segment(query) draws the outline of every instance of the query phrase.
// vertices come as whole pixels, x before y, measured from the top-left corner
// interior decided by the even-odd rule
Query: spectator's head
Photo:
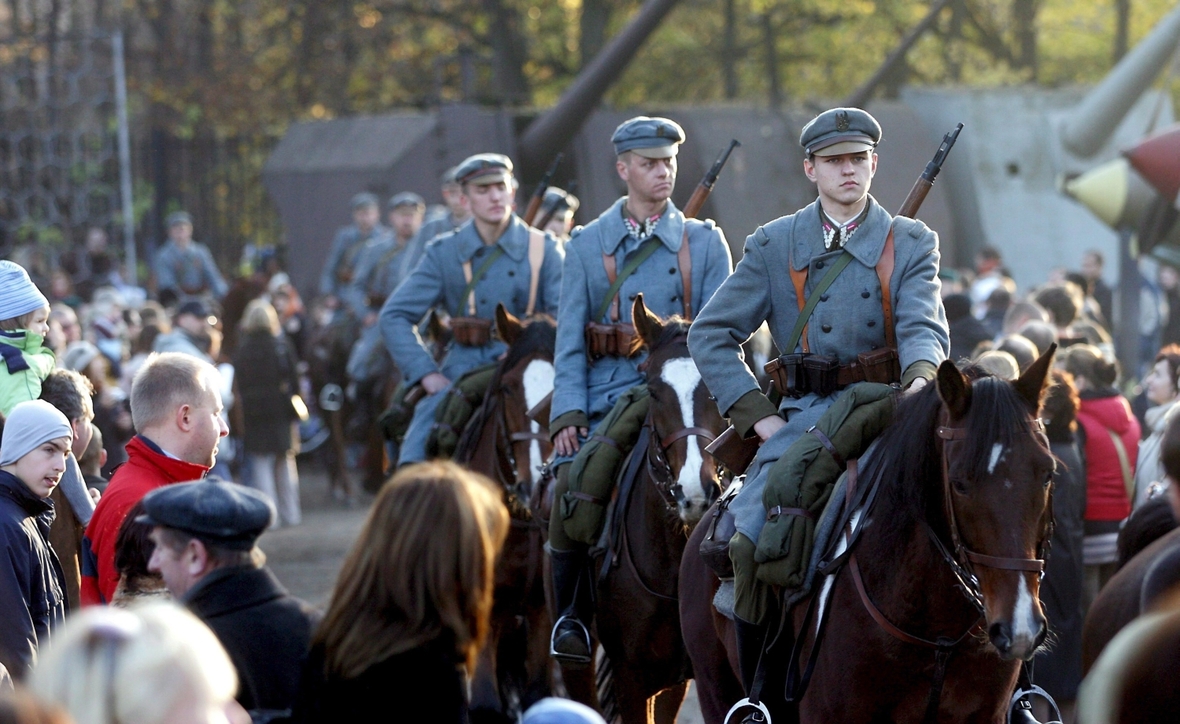
[[[151,603],[131,611],[105,607],[89,607],[71,617],[50,641],[30,679],[30,690],[41,698],[64,707],[79,724],[207,724],[213,722],[244,724],[250,718],[234,699],[238,681],[232,662],[214,634],[195,615],[172,603]]]
[[[18,478],[35,497],[47,498],[60,481],[73,441],[73,430],[66,416],[50,404],[42,400],[32,400],[17,404],[8,415],[0,445],[0,468]]]
[[[1175,267],[1168,265],[1160,265],[1157,278],[1160,286],[1164,291],[1170,292],[1176,289],[1180,282],[1180,272]]]
[[[1056,329],[1051,325],[1045,322],[1031,321],[1019,329],[1018,334],[1033,343],[1037,349],[1038,355],[1048,351],[1049,347],[1057,340]]]
[[[1034,298],[1037,303],[1049,312],[1052,322],[1059,330],[1068,328],[1078,317],[1084,302],[1082,293],[1078,285],[1068,282],[1046,286],[1038,291]]]
[[[94,416],[92,396],[94,387],[87,378],[75,371],[60,368],[52,371],[42,383],[41,399],[51,404],[66,416],[70,423],[73,431],[73,441],[71,449],[76,458],[80,458],[91,442],[91,422]]]
[[[256,546],[257,538],[274,522],[274,507],[263,493],[234,483],[219,481],[197,481],[164,486],[149,492],[143,499],[144,514],[136,518],[138,522],[152,527],[151,538],[155,546],[148,567],[150,571],[160,574],[173,597],[180,598],[206,575],[220,568],[242,566],[260,567],[265,558]]]
[[[104,386],[109,372],[109,362],[102,354],[98,347],[88,341],[73,342],[67,347],[60,360],[60,366],[65,369],[77,372],[86,377],[95,388],[100,388]]]
[[[1001,253],[994,247],[986,246],[977,253],[975,260],[975,269],[977,274],[981,275],[986,274],[998,269],[1002,263]]]
[[[157,322],[153,322],[144,325],[137,336],[132,340],[131,347],[131,355],[148,354],[152,351],[156,339],[160,334],[164,333],[164,329]]]
[[[107,464],[107,452],[104,447],[103,436],[98,427],[92,423],[89,424],[91,435],[89,443],[82,455],[78,456],[78,464],[83,475],[100,476],[102,468]]]
[[[1180,611],[1174,610],[1158,619],[1146,619],[1143,623],[1151,628],[1141,639],[1141,645],[1137,646],[1126,660],[1119,700],[1117,706],[1117,722],[1163,722],[1180,720],[1180,687],[1176,686],[1176,673],[1180,668]]]
[[[417,233],[422,224],[425,212],[425,203],[421,196],[412,192],[402,192],[391,197],[387,203],[388,214],[387,219],[397,238],[403,241],[409,240]]]
[[[151,354],[136,374],[132,384],[130,403],[133,426],[138,433],[150,439],[169,453],[191,463],[213,467],[220,438],[228,434],[228,429],[221,417],[220,373],[210,364],[191,356],[178,353]]]
[[[1102,253],[1094,248],[1086,251],[1082,258],[1081,265],[1081,271],[1082,275],[1092,282],[1100,278],[1104,268],[1104,257]]]
[[[561,698],[551,697],[535,702],[523,715],[522,724],[605,724],[605,720],[593,709],[581,703]]]
[[[1081,344],[1070,347],[1062,352],[1059,358],[1059,363],[1074,376],[1077,389],[1081,392],[1092,389],[1102,389],[1114,387],[1120,371],[1116,360],[1106,358],[1100,349],[1088,344]]]
[[[1013,357],[1018,366],[1018,370],[1023,373],[1039,356],[1038,348],[1031,341],[1018,334],[1013,334],[1002,337],[996,346],[995,350],[1008,353]]]
[[[353,222],[360,231],[365,234],[369,233],[378,223],[380,214],[378,198],[373,193],[363,192],[355,195],[351,201],[351,206]]]
[[[449,462],[438,461],[401,468],[380,490],[357,541],[344,562],[327,614],[315,637],[325,647],[327,673],[346,678],[356,676],[375,663],[439,638],[454,645],[457,658],[472,663],[487,634],[494,587],[495,561],[507,533],[509,518],[500,494],[487,479]]]
[[[241,326],[243,334],[262,333],[277,336],[280,332],[280,326],[276,310],[267,300],[259,298],[251,301],[245,309]]]
[[[1005,315],[1012,305],[1012,294],[1007,288],[1001,285],[991,292],[986,303],[988,315],[1001,318]]]
[[[1153,367],[1143,381],[1143,387],[1147,400],[1154,405],[1163,405],[1175,401],[1180,391],[1180,345],[1171,344],[1162,348],[1156,356]]]
[[[166,224],[169,238],[178,246],[185,249],[191,242],[193,233],[193,225],[191,215],[184,211],[178,211],[171,214],[167,217]]]
[[[74,720],[63,710],[57,706],[48,704],[43,702],[25,690],[18,690],[6,692],[0,691],[0,724],[74,724]]]
[[[947,321],[951,323],[967,318],[971,313],[971,302],[968,295],[961,293],[947,295],[943,300]]]
[[[115,568],[121,579],[127,586],[133,588],[128,593],[134,594],[142,592],[144,588],[158,589],[165,585],[159,573],[151,571],[149,567],[155,548],[155,543],[151,537],[153,526],[140,522],[139,518],[145,514],[142,498],[132,507],[121,524],[116,538],[114,562]]]
[[[88,252],[92,254],[96,254],[104,252],[108,246],[108,234],[102,227],[96,226],[92,226],[88,228],[85,243],[85,247]]]
[[[24,268],[12,261],[0,260],[0,330],[8,331],[25,330],[45,337],[49,331],[48,319],[50,311],[49,302],[33,282]]]
[[[1023,300],[1012,305],[1004,317],[1002,325],[1002,333],[1007,334],[1018,333],[1021,328],[1031,321],[1049,322],[1049,316],[1042,307],[1035,303]]]
[[[1045,396],[1042,411],[1042,417],[1046,430],[1046,434],[1051,442],[1069,442],[1073,440],[1077,425],[1076,420],[1077,412],[1080,406],[1080,400],[1074,386],[1073,377],[1069,372],[1055,368],[1052,372],[1052,382]]]
[[[991,350],[983,353],[975,360],[975,365],[990,374],[1001,379],[1010,381],[1018,378],[1020,373],[1018,363],[1012,355],[1004,351]]]
[[[176,326],[194,335],[207,335],[212,325],[209,311],[202,302],[195,300],[189,300],[180,305],[176,313],[174,321]]]
[[[1180,479],[1180,416],[1173,416],[1166,426],[1160,445],[1160,460],[1164,468],[1168,485],[1169,496],[1175,517],[1180,520],[1180,484],[1176,484]]]

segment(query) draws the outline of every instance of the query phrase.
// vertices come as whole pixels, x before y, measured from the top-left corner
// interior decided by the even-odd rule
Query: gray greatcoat
[[[339,296],[352,279],[357,257],[367,241],[390,235],[390,230],[378,223],[368,234],[363,234],[354,223],[339,229],[335,236],[320,277],[319,291],[321,295]]]
[[[766,320],[777,347],[783,351],[800,311],[788,268],[809,269],[806,293],[815,288],[842,250],[824,250],[819,200],[796,213],[775,220],[757,229],[745,242],[743,258],[692,325],[688,342],[692,356],[717,403],[744,436],[752,435],[755,421],[776,412],[744,362],[740,345]],[[836,356],[842,365],[855,361],[857,355],[886,345],[880,286],[875,269],[892,222],[894,231],[895,265],[890,284],[901,370],[908,370],[919,361],[935,366],[948,357],[950,336],[940,297],[938,236],[920,221],[890,215],[870,197],[867,217],[846,244],[853,260],[822,297],[809,321],[807,337],[812,353]],[[789,423],[763,445],[747,474],[747,484],[732,505],[739,531],[756,543],[765,517],[761,499],[767,472],[774,461],[819,418],[837,396],[820,397],[812,393],[799,399],[785,398],[777,410]]]
[[[551,408],[551,421],[562,426],[592,426],[602,419],[626,390],[642,382],[643,376],[637,369],[645,355],[630,358],[607,356],[592,362],[587,357],[584,329],[588,321],[611,323],[609,310],[601,319],[591,320],[611,287],[603,265],[603,254],[614,255],[617,270],[623,270],[627,257],[641,245],[627,230],[623,217],[626,197],[621,198],[587,226],[574,232],[566,247],[556,345],[555,390]],[[630,323],[632,302],[641,291],[647,308],[659,316],[684,315],[683,284],[677,259],[686,226],[692,266],[692,310],[695,317],[729,274],[733,265],[724,233],[711,221],[688,220],[670,201],[653,232],[663,244],[620,287],[620,323]]]
[[[442,307],[454,316],[468,316],[469,312],[461,298],[467,286],[462,267],[463,262],[470,260],[473,273],[477,272],[493,249],[484,244],[473,223],[467,223],[454,232],[438,237],[430,243],[417,266],[387,300],[380,313],[379,324],[386,346],[409,386],[431,373],[440,372],[451,381],[474,368],[495,361],[507,347],[496,338],[480,348],[453,344],[440,364],[436,363],[418,333],[417,325],[433,307]],[[529,227],[515,214],[509,226],[496,243],[505,252],[477,279],[472,295],[476,303],[476,317],[494,319],[496,304],[503,303],[508,311],[517,316],[525,315],[529,295],[530,269],[528,258]],[[556,314],[560,296],[563,250],[551,235],[546,234],[544,256],[540,271],[535,312]],[[400,462],[412,462],[424,458],[426,437],[433,420],[434,410],[445,392],[440,392],[419,401],[402,445]]]

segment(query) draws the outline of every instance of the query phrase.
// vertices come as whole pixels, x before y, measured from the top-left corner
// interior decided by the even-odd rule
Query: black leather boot
[[[587,625],[582,620],[588,609],[588,582],[585,572],[587,556],[585,548],[566,551],[550,550],[554,595],[558,615],[551,635],[550,654],[565,666],[587,666],[592,660],[591,640]]]
[[[740,680],[744,690],[748,696],[752,688],[754,679],[765,642],[768,626],[747,622],[735,616],[734,619]]]

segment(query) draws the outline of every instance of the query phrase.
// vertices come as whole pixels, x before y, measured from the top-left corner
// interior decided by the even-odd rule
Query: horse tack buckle
[[[749,697],[745,697],[734,704],[724,718],[722,724],[729,724],[734,714],[743,709],[748,708],[756,709],[749,717],[748,721],[759,723],[772,724],[772,719],[769,711],[765,704],[760,701],[756,702],[751,701]]]

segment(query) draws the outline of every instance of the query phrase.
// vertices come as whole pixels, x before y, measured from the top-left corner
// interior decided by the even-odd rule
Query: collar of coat
[[[0,494],[10,499],[20,507],[30,517],[37,518],[54,508],[51,499],[38,497],[19,479],[13,474],[7,471],[0,471]]]
[[[599,231],[603,254],[610,255],[615,254],[619,246],[630,234],[623,217],[625,211],[624,206],[627,200],[624,195],[598,217]],[[652,235],[658,237],[666,248],[673,252],[678,252],[682,242],[686,221],[684,214],[669,199]]]
[[[869,267],[875,267],[881,255],[893,217],[879,205],[870,194],[868,198],[868,211],[862,223],[843,248],[862,264]],[[791,263],[795,270],[801,270],[807,267],[813,258],[839,250],[825,248],[820,203],[818,199],[795,215],[795,222],[792,226],[792,242]]]
[[[200,618],[210,618],[228,614],[246,608],[257,606],[287,596],[287,591],[269,569],[249,566],[233,566],[213,570],[197,582],[183,597],[184,604]]]
[[[208,467],[175,458],[166,453],[153,441],[141,435],[136,435],[125,446],[128,457],[126,465],[143,469],[155,470],[161,478],[160,485],[176,482],[187,482],[203,479],[209,471]]]
[[[527,255],[529,235],[529,228],[518,215],[513,214],[510,223],[504,232],[494,244],[503,248],[505,254],[515,261],[522,261]],[[486,245],[476,229],[474,221],[470,220],[455,232],[458,245],[458,253],[461,261],[469,261],[478,250]]]

